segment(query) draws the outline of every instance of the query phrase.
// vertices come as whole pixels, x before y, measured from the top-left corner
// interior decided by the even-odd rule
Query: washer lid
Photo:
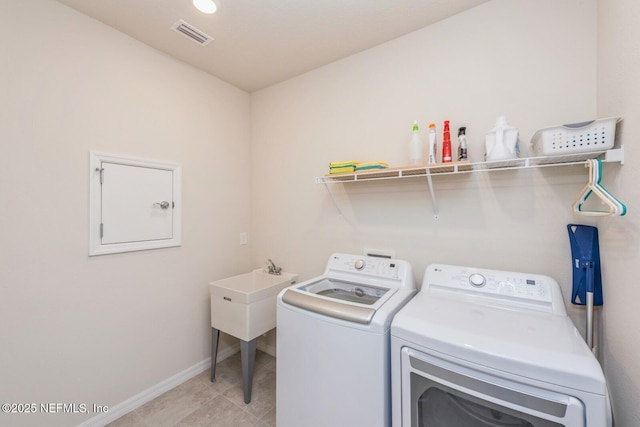
[[[606,395],[606,384],[600,365],[579,334],[569,317],[542,312],[517,308],[443,294],[429,293],[421,291],[394,317],[391,328],[392,336],[444,354],[515,375],[602,395]]]

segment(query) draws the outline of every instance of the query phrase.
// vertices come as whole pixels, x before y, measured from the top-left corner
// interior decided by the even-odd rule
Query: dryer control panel
[[[422,290],[436,290],[444,292],[462,292],[468,295],[474,295],[479,298],[483,297],[500,300],[505,303],[520,306],[525,305],[547,311],[557,311],[561,306],[561,313],[566,312],[559,285],[555,280],[547,276],[537,274],[494,270],[470,267],[437,264],[433,264],[427,267],[422,287]]]

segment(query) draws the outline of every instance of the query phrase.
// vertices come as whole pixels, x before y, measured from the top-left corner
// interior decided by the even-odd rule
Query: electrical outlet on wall
[[[247,245],[248,243],[248,236],[247,232],[241,232],[240,235],[240,245]]]

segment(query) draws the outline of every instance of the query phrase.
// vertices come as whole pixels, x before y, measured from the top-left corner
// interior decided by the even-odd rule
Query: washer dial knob
[[[354,265],[355,269],[360,270],[362,270],[365,266],[365,260],[361,259],[357,259],[359,260],[356,260]]]
[[[472,286],[477,287],[481,287],[485,285],[486,284],[486,280],[484,276],[480,274],[476,273],[475,273],[470,276],[469,277],[469,282]]]

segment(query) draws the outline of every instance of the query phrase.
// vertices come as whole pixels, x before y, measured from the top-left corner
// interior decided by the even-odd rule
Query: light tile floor
[[[216,364],[216,382],[211,383],[209,369],[109,424],[110,427],[196,427],[200,426],[215,427],[275,427],[275,401],[276,387],[275,358],[261,351],[257,351],[256,355],[251,402],[245,405],[244,400],[240,352]]]

